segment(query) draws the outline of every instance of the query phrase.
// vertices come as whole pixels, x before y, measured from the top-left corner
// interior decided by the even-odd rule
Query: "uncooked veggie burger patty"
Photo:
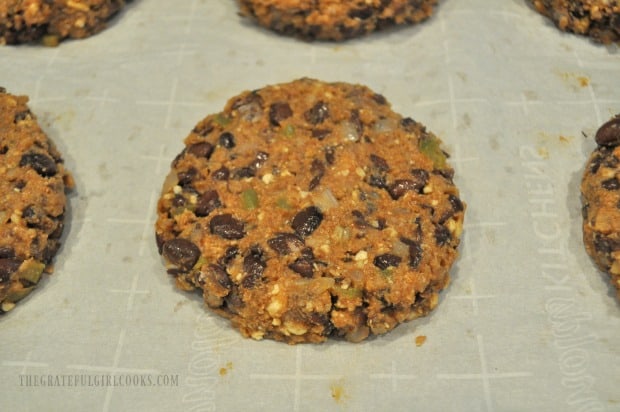
[[[620,1],[614,0],[530,0],[533,4],[537,11],[551,19],[560,30],[588,36],[601,43],[607,44],[615,42],[620,42]]]
[[[63,231],[66,202],[65,190],[73,187],[73,181],[69,173],[65,170],[61,156],[52,142],[40,128],[35,117],[27,106],[27,97],[10,95],[4,88],[0,88],[0,315],[14,308],[15,304],[30,293],[36,286],[44,272],[50,272],[52,268],[51,263],[60,245],[60,239]]]
[[[259,24],[282,34],[294,36],[309,40],[326,40],[339,41],[363,35],[370,32],[391,26],[418,23],[430,17],[437,0],[352,0],[348,1],[336,0],[320,0],[316,1],[300,0],[238,0],[242,15],[248,16],[256,20]]]
[[[178,288],[189,291],[199,288],[208,307],[231,320],[244,336],[256,339],[268,338],[292,343],[324,341],[327,337],[342,337],[354,343],[391,330],[400,323],[425,315],[438,304],[438,294],[449,282],[448,271],[456,258],[465,207],[453,182],[453,170],[448,164],[438,138],[413,119],[394,113],[384,97],[363,86],[344,83],[328,83],[307,78],[243,93],[229,100],[223,111],[202,119],[185,140],[185,149],[175,158],[157,207],[156,237],[159,249]]]
[[[0,44],[14,44],[40,41],[49,46],[55,46],[60,41],[66,38],[82,38],[90,36],[99,32],[105,28],[108,20],[122,8],[126,2],[125,0],[0,0]]]
[[[581,185],[583,208],[583,239],[586,250],[600,269],[610,275],[613,284],[618,291],[620,298],[620,114],[601,126],[597,132],[596,139],[598,146],[593,152],[587,162],[585,171]]]

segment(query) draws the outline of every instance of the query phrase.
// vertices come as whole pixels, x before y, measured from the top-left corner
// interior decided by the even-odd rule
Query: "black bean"
[[[230,291],[233,286],[233,284],[225,269],[218,265],[210,264],[207,270],[206,276],[224,288]]]
[[[48,235],[48,239],[59,239],[62,235],[64,228],[63,218],[62,215],[60,216],[55,218],[56,224],[56,228]]]
[[[199,174],[198,170],[193,167],[185,171],[181,171],[177,173],[178,181],[178,185],[183,187],[188,185],[191,184],[196,177]]]
[[[301,250],[304,246],[304,242],[302,238],[295,234],[291,233],[279,233],[274,237],[268,240],[266,244],[280,255],[285,255]]]
[[[9,282],[11,274],[12,274],[18,270],[22,262],[20,260],[12,258],[4,258],[0,260],[0,284]]]
[[[452,194],[451,193],[448,197],[449,202],[452,206],[452,210],[456,213],[464,210],[464,206],[461,200],[456,196]]]
[[[28,220],[33,218],[36,217],[36,214],[34,206],[30,205],[25,208],[24,209],[22,212],[22,218],[26,219],[28,222]]]
[[[593,243],[596,251],[603,254],[608,255],[616,251],[620,250],[620,240],[612,239],[600,234],[595,234]]]
[[[309,122],[314,125],[322,123],[330,116],[328,107],[326,103],[322,101],[321,100],[305,113],[305,119]]]
[[[164,240],[160,233],[156,233],[156,244],[159,254],[161,255],[163,251],[163,248]]]
[[[319,185],[323,175],[317,175],[312,178],[309,184],[309,186],[308,191],[312,191]]]
[[[386,176],[378,174],[370,174],[367,181],[369,185],[382,189],[388,188],[387,187],[387,180]]]
[[[289,268],[300,275],[305,278],[312,278],[314,271],[314,260],[306,257],[300,257],[292,263],[288,265]]]
[[[331,130],[327,129],[313,129],[311,133],[311,136],[319,140],[322,140],[328,136],[331,132]]]
[[[439,225],[435,227],[435,232],[434,234],[437,245],[442,246],[446,244],[450,241],[451,237],[450,231],[444,226],[440,225]]]
[[[284,102],[277,102],[270,105],[269,116],[270,121],[273,126],[279,126],[280,122],[292,116],[293,113],[291,108],[288,103]]]
[[[370,159],[372,163],[375,168],[382,172],[388,172],[390,169],[389,165],[385,159],[381,157],[374,154],[370,154]]]
[[[223,256],[218,259],[218,263],[222,266],[228,266],[231,261],[237,256],[239,252],[239,248],[236,246],[229,246],[225,251]]]
[[[598,130],[595,136],[596,144],[603,146],[616,146],[620,145],[620,115],[617,116],[603,124]]]
[[[411,169],[410,173],[420,190],[427,185],[430,176],[428,171],[423,169]]]
[[[328,164],[333,165],[335,161],[335,148],[330,146],[326,146],[324,150],[325,154],[325,159]]]
[[[383,218],[379,217],[377,220],[377,224],[376,229],[381,230],[385,229],[387,226],[387,222],[385,218]]]
[[[214,128],[214,127],[211,123],[207,123],[205,124],[200,125],[196,126],[193,130],[193,133],[197,134],[203,137],[206,137]]]
[[[27,111],[20,112],[15,115],[14,119],[14,123],[17,123],[31,117],[31,113],[29,110],[25,110]]]
[[[380,269],[384,270],[390,267],[398,267],[402,261],[401,257],[391,254],[384,254],[374,257],[373,264]]]
[[[357,210],[354,210],[351,212],[355,219],[354,220],[354,225],[358,228],[364,228],[370,226],[370,225],[366,220],[365,216],[364,215],[361,211]]]
[[[416,129],[417,123],[416,121],[409,117],[408,117],[401,119],[401,126],[406,130],[410,132],[414,131]]]
[[[8,146],[1,146],[0,149],[0,155],[3,155],[7,153],[8,151]]]
[[[381,105],[385,105],[387,104],[387,100],[386,99],[383,95],[375,93],[374,95],[373,93],[372,99],[377,103]]]
[[[325,168],[324,163],[317,159],[314,159],[311,165],[310,172],[315,175],[324,174],[325,172]]]
[[[364,20],[369,18],[372,17],[373,13],[373,9],[370,7],[365,7],[357,9],[353,9],[348,12],[348,16],[353,19],[360,19]]]
[[[400,198],[408,191],[412,191],[419,192],[425,186],[421,186],[419,182],[409,179],[398,179],[391,184],[387,189],[390,195],[394,200],[398,200]]]
[[[204,158],[209,159],[214,151],[214,147],[211,143],[207,142],[201,142],[192,145],[188,147],[187,152],[198,158]]]
[[[349,120],[355,128],[358,137],[362,135],[363,131],[363,125],[360,118],[358,110],[353,110],[351,113]],[[356,141],[358,140],[357,138]]]
[[[292,221],[291,226],[299,236],[304,237],[308,236],[312,233],[318,228],[321,223],[323,219],[323,215],[317,207],[313,206],[309,206],[296,214]]]
[[[0,246],[0,259],[4,259],[11,258],[15,257],[15,253],[13,248],[9,246]]]
[[[612,153],[614,152],[610,150],[607,155],[604,159],[602,165],[608,168],[615,168],[619,166],[620,164],[620,159],[619,159]]]
[[[37,210],[34,206],[30,205],[25,208],[22,212],[22,218],[26,221],[27,227],[32,228],[37,228],[42,221],[43,217],[41,216],[43,212],[42,210]]]
[[[178,195],[175,195],[171,202],[173,206],[178,208],[183,207],[187,204],[187,200],[182,195],[176,194]]]
[[[196,245],[187,239],[180,238],[177,238],[167,241],[163,244],[162,253],[165,258],[171,263],[180,269],[185,271],[189,271],[199,259],[200,255],[200,250]]]
[[[228,180],[230,176],[230,172],[229,169],[224,166],[222,166],[222,167],[216,170],[212,173],[212,178],[216,180],[223,181]]]
[[[212,234],[216,235],[228,240],[242,239],[245,235],[244,224],[235,218],[230,214],[221,214],[213,217],[210,222],[210,229]]]
[[[235,139],[233,134],[229,132],[223,132],[219,137],[219,144],[223,147],[227,149],[231,149],[235,147],[236,146]]]
[[[620,188],[620,181],[615,177],[602,181],[601,186],[605,189],[610,191],[619,190]]]
[[[267,161],[270,155],[266,152],[258,151],[251,163],[247,166],[239,168],[234,171],[234,177],[238,179],[243,178],[254,177],[258,169],[262,167]]]
[[[311,165],[310,171],[314,176],[309,185],[309,191],[311,191],[318,186],[325,173],[325,165],[319,159],[314,159]]]
[[[408,263],[409,267],[413,268],[417,268],[422,259],[423,251],[419,242],[413,240],[402,236],[399,240],[408,246],[409,257],[409,261]]]
[[[244,288],[252,288],[256,286],[260,279],[266,267],[266,264],[263,258],[263,251],[258,247],[253,247],[250,251],[244,258],[243,265],[243,269],[245,276],[241,283]]]
[[[269,158],[269,154],[267,152],[259,151],[256,155],[253,162],[251,163],[250,167],[253,167],[254,169],[258,169],[264,165],[268,159]]]
[[[234,173],[234,178],[239,179],[253,177],[256,175],[256,169],[252,167],[242,167],[240,168],[235,170]]]
[[[200,196],[197,203],[194,211],[195,215],[199,217],[203,217],[207,216],[214,210],[222,205],[219,196],[218,192],[214,190],[209,190]]]
[[[226,309],[235,314],[239,314],[245,305],[239,291],[239,289],[237,286],[233,285],[232,289],[228,295],[224,299]]]
[[[50,263],[60,247],[60,242],[53,240],[50,239],[41,254],[41,259],[43,263],[48,264]]]
[[[54,176],[57,172],[57,167],[55,161],[50,157],[44,154],[38,153],[27,153],[22,156],[19,165],[21,167],[32,167],[40,176],[45,177],[49,177]]]
[[[432,172],[441,176],[448,181],[448,182],[453,183],[454,174],[454,170],[450,168],[446,168],[448,169],[435,170]]]
[[[261,116],[263,112],[263,99],[257,92],[253,92],[241,98],[236,100],[232,105],[232,110],[237,110],[243,119],[247,121],[252,121]]]

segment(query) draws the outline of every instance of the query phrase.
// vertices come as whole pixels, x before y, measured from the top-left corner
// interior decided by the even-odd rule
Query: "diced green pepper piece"
[[[380,271],[381,275],[382,275],[388,278],[392,277],[393,273],[393,269],[389,268],[381,270]]]
[[[447,166],[446,161],[446,157],[444,153],[440,147],[441,142],[436,138],[432,136],[424,136],[419,142],[419,148],[421,152],[433,161],[434,167],[436,169],[445,169]]]
[[[201,255],[197,261],[194,265],[192,269],[198,270],[204,265],[208,263],[208,261],[205,257]]]
[[[362,290],[360,289],[354,288],[350,288],[344,289],[336,286],[335,289],[336,294],[343,297],[353,298],[357,298],[362,296]]]
[[[276,204],[279,208],[284,209],[291,209],[291,206],[287,199],[285,197],[281,197],[276,200]]]
[[[259,202],[258,195],[254,189],[246,189],[241,193],[241,197],[243,206],[246,210],[252,210],[258,208]]]
[[[231,121],[231,119],[223,114],[224,113],[218,113],[215,117],[214,122],[221,126],[225,126],[229,124]]]
[[[293,125],[289,124],[290,125],[286,125],[282,130],[282,133],[287,137],[293,137],[295,134],[295,128]]]

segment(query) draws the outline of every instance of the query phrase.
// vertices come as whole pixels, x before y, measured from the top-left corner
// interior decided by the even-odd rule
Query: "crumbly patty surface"
[[[204,118],[185,139],[185,148],[174,160],[158,204],[157,245],[178,287],[185,290],[201,289],[206,305],[231,320],[244,336],[257,339],[268,338],[289,342],[320,342],[331,336],[359,342],[372,334],[385,334],[400,323],[426,314],[438,304],[438,294],[449,282],[448,271],[456,257],[465,209],[453,180],[453,173],[437,138],[417,122],[394,113],[385,98],[360,85],[328,83],[306,78],[245,93],[229,100],[222,112]]]
[[[530,0],[536,9],[542,14],[550,18],[560,30],[588,36],[597,41],[606,44],[620,42],[620,1],[616,0]]]
[[[620,298],[620,114],[603,125],[597,132],[596,139],[598,146],[591,155],[587,163],[581,186],[583,209],[583,238],[586,250],[600,269],[608,273],[611,277],[613,285],[618,289],[618,294]]]
[[[370,32],[391,26],[416,23],[420,22],[430,17],[437,0],[353,0],[349,1],[333,0],[238,0],[242,14],[256,19],[259,24],[282,34],[295,36],[309,40],[327,40],[338,41],[363,35]]]
[[[60,245],[66,201],[65,190],[73,186],[72,178],[64,168],[62,159],[54,145],[40,128],[35,117],[27,107],[27,98],[23,96],[14,96],[6,93],[5,89],[0,88],[0,314],[14,308],[15,303],[31,292],[38,282],[43,272],[51,272],[51,262]]]
[[[10,44],[27,43],[42,40],[45,45],[53,46],[65,38],[84,38],[97,33],[104,29],[109,18],[121,9],[127,1],[124,0],[0,0],[0,44]]]

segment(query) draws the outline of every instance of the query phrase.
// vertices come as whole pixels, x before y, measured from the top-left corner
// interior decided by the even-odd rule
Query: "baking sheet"
[[[78,184],[70,199],[67,230],[54,275],[43,280],[40,288],[0,321],[0,408],[5,411],[90,410],[234,411],[239,410],[307,411],[426,410],[431,411],[620,410],[620,308],[606,276],[597,271],[581,245],[579,186],[584,161],[595,146],[593,136],[598,126],[620,109],[620,53],[617,47],[597,45],[581,37],[561,33],[522,0],[444,0],[429,22],[340,44],[299,42],[258,28],[239,18],[233,1],[134,1],[107,31],[87,40],[66,42],[54,49],[29,46],[0,48],[0,84],[15,94],[27,94],[44,129],[59,147]],[[361,83],[384,95],[398,112],[418,120],[443,139],[457,173],[456,181],[468,206],[460,258],[452,271],[453,281],[431,316],[402,325],[389,334],[357,345],[343,342],[297,346],[243,339],[227,322],[204,311],[199,297],[176,290],[161,264],[154,242],[155,203],[171,160],[182,148],[182,140],[205,115],[221,110],[227,98],[247,90],[304,76]],[[420,347],[415,342],[421,335],[427,339]]]

